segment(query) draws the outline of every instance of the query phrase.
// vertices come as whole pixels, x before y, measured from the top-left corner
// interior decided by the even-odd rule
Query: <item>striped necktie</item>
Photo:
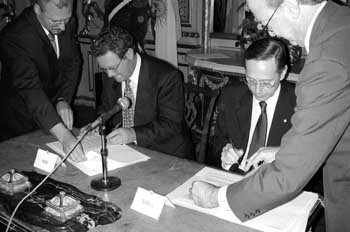
[[[57,48],[54,36],[51,32],[50,34],[49,32],[48,37],[53,48],[56,54],[57,57]]]
[[[131,102],[131,106],[127,109],[122,111],[123,117],[123,127],[126,128],[133,127],[134,125],[134,118],[135,102],[134,95],[132,89],[130,85],[130,80],[126,80],[125,82],[124,95],[125,97],[129,98]]]

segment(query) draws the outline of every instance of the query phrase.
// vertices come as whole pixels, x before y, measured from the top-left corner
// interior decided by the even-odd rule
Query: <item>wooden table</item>
[[[130,231],[157,231],[161,232],[170,231],[198,231],[203,232],[210,231],[223,231],[252,232],[256,230],[222,220],[218,218],[185,208],[178,206],[174,209],[164,205],[160,218],[156,220],[130,209],[137,187],[142,187],[146,189],[162,195],[166,195],[184,182],[202,168],[202,164],[164,154],[139,147],[134,147],[139,151],[151,157],[148,161],[136,164],[109,172],[109,175],[118,176],[122,182],[122,186],[115,190],[107,193],[95,191],[90,186],[90,182],[95,177],[90,177],[84,174],[79,170],[68,164],[67,168],[61,168],[52,176],[56,180],[71,184],[75,186],[85,193],[95,195],[107,201],[114,203],[122,209],[122,218],[118,221],[112,224],[97,227],[89,231],[113,232]],[[1,174],[12,168],[29,171],[33,169],[33,164],[38,148],[49,149],[45,144],[54,141],[53,137],[38,131],[0,143],[0,158],[1,162],[0,169]]]

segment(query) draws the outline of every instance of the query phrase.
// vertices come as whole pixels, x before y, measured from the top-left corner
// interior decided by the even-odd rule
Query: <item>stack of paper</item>
[[[96,175],[102,173],[102,166],[101,155],[98,153],[101,147],[100,138],[97,136],[86,136],[82,143],[87,159],[87,161],[79,162],[75,162],[70,159],[68,159],[69,162],[86,174],[90,176]],[[137,151],[126,145],[108,145],[107,147],[108,151],[107,164],[108,171],[123,167],[150,159],[151,158]],[[45,144],[59,154],[64,155],[61,143],[57,141],[51,143]]]
[[[175,204],[192,209],[218,217],[225,220],[263,231],[272,232],[294,232],[305,231],[307,222],[310,212],[318,200],[318,195],[310,192],[303,192],[294,199],[259,216],[243,223],[230,211],[226,211],[220,208],[208,209],[196,206],[189,197],[189,189],[193,181],[198,180],[202,180],[214,184],[218,186],[222,186],[230,184],[240,180],[244,177],[230,173],[206,167],[205,167],[188,180],[183,184],[170,193],[168,194],[168,198]]]

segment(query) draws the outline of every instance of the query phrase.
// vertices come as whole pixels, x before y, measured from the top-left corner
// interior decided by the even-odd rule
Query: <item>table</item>
[[[244,53],[239,49],[231,50],[215,49],[211,48],[207,53],[203,53],[203,49],[198,49],[192,50],[187,53],[187,60],[189,67],[189,71],[188,81],[201,86],[206,86],[213,90],[216,89],[220,89],[234,79],[240,78],[244,77],[245,73],[244,62]],[[296,82],[303,67],[305,61],[305,57],[303,57],[292,66],[286,80]]]
[[[102,231],[100,232],[131,231],[157,231],[161,232],[168,231],[199,231],[203,232],[210,231],[226,231],[253,232],[258,230],[256,230],[222,220],[218,218],[185,208],[178,206],[174,209],[168,206],[164,206],[161,216],[156,220],[130,209],[137,187],[142,187],[162,195],[166,195],[201,169],[204,165],[192,161],[171,156],[165,154],[139,147],[134,147],[139,151],[152,158],[148,161],[136,164],[109,172],[109,175],[114,175],[119,177],[122,182],[122,186],[115,190],[107,193],[95,191],[90,186],[90,181],[95,177],[90,177],[84,174],[79,170],[69,164],[64,168],[59,169],[52,177],[55,179],[75,186],[85,193],[95,195],[118,206],[122,209],[122,218],[115,223],[94,228],[91,232]],[[22,136],[0,143],[0,173],[6,172],[11,168],[15,168],[20,171],[25,170],[29,171],[33,169],[33,165],[38,148],[49,149],[45,144],[56,140],[51,136],[38,131],[32,133]]]

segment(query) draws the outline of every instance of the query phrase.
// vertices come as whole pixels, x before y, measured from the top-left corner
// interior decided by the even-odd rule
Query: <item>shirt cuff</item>
[[[223,209],[224,210],[230,210],[231,212],[231,209],[228,203],[226,195],[227,190],[228,186],[224,186],[220,188],[218,194],[218,199],[219,207]]]

